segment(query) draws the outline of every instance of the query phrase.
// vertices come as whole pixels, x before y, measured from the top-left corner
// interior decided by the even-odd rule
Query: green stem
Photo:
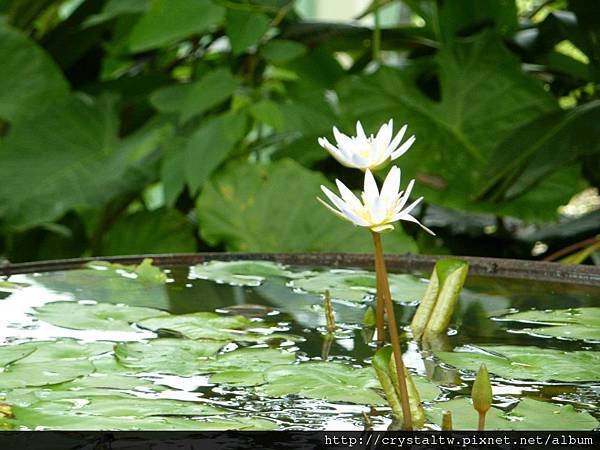
[[[484,412],[479,412],[478,415],[478,431],[484,431],[485,427],[485,419],[486,413]]]
[[[405,368],[402,357],[396,319],[391,296],[380,235],[376,232],[372,232],[375,252],[376,270],[379,274],[378,292],[381,290],[385,305],[385,310],[388,319],[390,338],[392,346],[400,390],[403,416],[403,428],[408,431],[412,431],[412,416],[410,407],[407,383],[405,375]]]
[[[373,61],[380,62],[381,40],[381,29],[380,24],[379,7],[374,12],[374,25],[373,36],[372,57]]]

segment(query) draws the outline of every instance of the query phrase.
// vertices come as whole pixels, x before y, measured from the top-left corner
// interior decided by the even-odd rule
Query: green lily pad
[[[271,430],[278,427],[275,423],[267,419],[238,416],[229,416],[225,418],[208,418],[192,419],[180,417],[163,417],[159,416],[141,417],[106,417],[93,415],[75,414],[64,414],[60,411],[56,412],[43,410],[41,403],[37,410],[20,407],[13,407],[14,419],[0,419],[0,426],[10,426],[16,429],[23,427],[32,430],[90,431],[97,430],[155,430],[159,431],[172,430],[220,431],[225,430]]]
[[[210,312],[197,312],[188,314],[163,316],[140,321],[139,325],[145,328],[155,331],[162,330],[166,330],[177,333],[184,337],[191,339],[206,339],[253,342],[260,342],[275,339],[296,339],[292,336],[278,333],[265,334],[245,331],[247,329],[253,327],[257,327],[258,324],[243,316],[238,315],[234,316],[224,316]]]
[[[280,397],[288,395],[297,395],[302,397],[327,400],[334,402],[379,405],[387,405],[386,400],[376,392],[380,385],[372,368],[356,368],[346,364],[331,362],[308,362],[294,365],[277,367],[265,373],[266,384],[257,388],[258,392],[263,395],[273,397]],[[430,399],[437,397],[439,390],[434,385],[419,377],[414,377],[416,383],[423,398]]]
[[[597,369],[600,364],[600,352],[586,351],[565,351],[527,346],[480,346],[452,352],[435,352],[436,356],[443,362],[458,368],[476,371],[483,362],[490,372],[498,376],[508,379],[518,379],[542,381],[551,380],[569,382],[594,381],[600,380],[600,374]]]
[[[164,284],[166,282],[167,278],[166,274],[158,267],[152,264],[153,260],[150,258],[146,258],[138,265],[123,265],[116,263],[111,263],[103,261],[94,261],[86,264],[86,267],[93,269],[114,272],[123,275],[132,276],[141,283],[148,285]]]
[[[353,270],[330,270],[330,271],[290,281],[288,286],[312,293],[321,295],[329,289],[332,298],[356,302],[368,300],[376,293],[376,283],[375,274],[367,271]],[[412,275],[400,274],[389,274],[390,289],[394,301],[402,303],[411,303],[421,299],[428,285]]]
[[[19,360],[29,355],[37,349],[31,345],[24,346],[20,345],[6,345],[4,346],[0,346],[0,367],[2,367]]]
[[[219,355],[213,360],[209,360],[204,368],[205,372],[214,372],[210,379],[210,383],[219,383],[240,386],[252,386],[265,383],[267,374],[277,367],[290,364],[295,361],[295,354],[289,352],[276,349],[266,348],[245,348],[226,353]]]
[[[126,304],[130,306],[138,306],[162,309],[168,309],[170,305],[165,282],[166,276],[159,268],[147,264],[138,266],[126,266],[99,261],[86,264],[82,269],[42,273],[31,277],[31,281],[42,285],[55,292],[68,294],[75,300],[93,300],[100,303]]]
[[[600,340],[600,308],[594,307],[580,308],[561,309],[545,311],[533,310],[510,314],[501,317],[496,320],[505,321],[514,321],[537,325],[552,325],[548,327],[527,328],[519,330],[511,330],[516,332],[537,335],[556,337],[580,340]]]
[[[0,373],[0,390],[4,390],[32,386],[43,386],[61,383],[72,380],[81,376],[88,375],[94,371],[94,367],[89,361],[81,360],[57,360],[59,361],[29,362],[25,364],[17,363],[10,366]]]
[[[560,405],[524,398],[510,412],[506,413],[498,408],[492,407],[486,415],[485,430],[591,430],[598,426],[598,421],[588,413],[578,412],[570,405]],[[441,424],[442,412],[446,410],[452,412],[453,429],[458,430],[476,430],[478,423],[478,414],[473,408],[471,400],[466,398],[456,398],[446,402],[437,402],[427,408],[427,415],[432,423]]]
[[[115,346],[115,355],[119,363],[125,367],[140,372],[148,372],[189,376],[201,373],[201,368],[207,364],[208,357],[216,354],[226,342],[210,341],[198,341],[182,339],[166,339],[154,339],[146,343],[137,342],[131,343],[120,343]]]
[[[18,362],[22,360],[25,364],[60,360],[85,359],[112,351],[113,344],[108,342],[102,342],[82,343],[74,339],[65,338],[54,341],[46,341],[28,342],[19,344],[2,346],[0,348],[0,366]]]
[[[196,278],[210,280],[221,283],[239,286],[259,286],[265,279],[274,277],[289,278],[295,278],[304,276],[308,272],[300,273],[295,273],[288,270],[283,265],[268,261],[211,261],[206,263],[196,265],[191,268],[190,273],[190,278]]]
[[[156,309],[123,305],[117,305],[106,303],[91,304],[72,302],[52,302],[35,309],[37,318],[57,326],[71,329],[84,330],[123,331],[134,331],[130,324],[145,319],[169,315],[168,313]]]

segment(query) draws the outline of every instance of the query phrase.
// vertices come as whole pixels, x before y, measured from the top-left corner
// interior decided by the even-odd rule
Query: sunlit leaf
[[[223,283],[240,286],[259,286],[265,279],[274,277],[287,278],[296,278],[301,277],[307,273],[290,272],[286,267],[280,264],[268,261],[221,261],[215,260],[193,266],[190,270],[190,277],[211,280],[219,283]]]

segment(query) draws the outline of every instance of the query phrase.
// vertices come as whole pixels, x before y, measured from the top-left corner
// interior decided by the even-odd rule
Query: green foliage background
[[[586,0],[403,0],[377,0],[362,14],[366,17],[401,2],[411,19],[384,29],[353,24],[313,22],[302,19],[293,0],[0,0],[0,254],[13,261],[99,255],[201,251],[370,251],[369,235],[335,218],[314,200],[320,185],[339,177],[356,189],[360,188],[360,175],[339,167],[317,143],[317,136],[330,136],[333,124],[350,133],[359,118],[370,132],[392,117],[397,127],[407,122],[418,141],[399,161],[405,182],[416,177],[415,195],[425,195],[427,201],[418,216],[440,236],[433,240],[411,225],[385,236],[387,252],[478,254],[492,256],[531,257],[533,242],[542,241],[554,249],[598,233],[600,218],[598,211],[568,221],[557,209],[586,187],[598,185],[600,165],[600,3]]]

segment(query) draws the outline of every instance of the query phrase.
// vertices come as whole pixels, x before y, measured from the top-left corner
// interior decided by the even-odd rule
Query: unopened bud
[[[452,415],[451,411],[443,411],[442,416],[442,423],[441,425],[442,431],[452,431],[453,427],[452,420]]]
[[[480,414],[484,414],[491,408],[492,400],[492,389],[487,368],[483,363],[479,369],[474,383],[472,389],[472,398],[474,409],[478,411]]]

